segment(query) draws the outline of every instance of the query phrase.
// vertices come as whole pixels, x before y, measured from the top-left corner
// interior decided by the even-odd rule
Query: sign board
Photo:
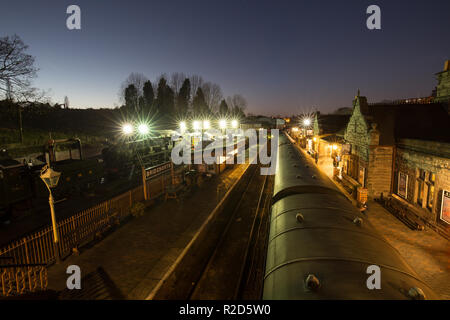
[[[408,179],[408,175],[402,172],[399,172],[398,179],[398,187],[397,194],[403,198],[406,199],[407,197],[407,189]]]
[[[171,162],[167,162],[162,164],[148,168],[145,168],[145,179],[147,180],[157,175],[166,171],[170,170],[171,168],[172,163]]]
[[[444,190],[443,189],[442,197],[441,208],[440,219],[448,224],[450,224],[450,191]]]

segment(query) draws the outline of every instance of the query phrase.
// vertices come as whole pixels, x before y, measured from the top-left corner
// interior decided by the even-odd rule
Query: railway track
[[[195,300],[259,299],[261,296],[265,257],[265,250],[268,226],[268,217],[267,210],[270,198],[273,177],[260,175],[259,166],[254,165],[249,179],[235,206],[229,219],[223,230],[222,234],[197,282],[195,282],[187,298]]]

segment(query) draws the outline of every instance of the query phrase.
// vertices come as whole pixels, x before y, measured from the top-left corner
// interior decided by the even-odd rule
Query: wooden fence
[[[144,200],[143,186],[140,186],[90,208],[82,211],[68,218],[57,223],[57,227],[59,234],[58,253],[55,250],[53,243],[53,235],[51,226],[17,240],[4,247],[0,248],[0,258],[12,258],[15,264],[31,265],[36,264],[52,265],[56,260],[57,254],[62,258],[67,257],[80,246],[90,241],[110,227],[119,222],[129,215],[132,207],[136,202],[140,202]],[[172,183],[179,184],[183,182],[184,171],[182,167],[174,171],[173,178],[170,171],[162,173],[146,181],[147,187],[148,199],[151,200],[165,194],[166,187],[173,186]]]

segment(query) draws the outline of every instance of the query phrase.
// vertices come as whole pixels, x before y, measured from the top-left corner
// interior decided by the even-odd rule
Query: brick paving
[[[392,246],[398,250],[400,254],[419,276],[423,280],[438,294],[444,299],[450,300],[450,242],[438,234],[434,230],[427,228],[422,231],[412,230],[399,220],[382,206],[373,200],[369,200],[366,212],[368,219],[371,223],[387,240]],[[317,166],[328,175],[333,172],[330,168],[330,162],[320,158]],[[344,189],[333,180],[342,192],[346,193]]]
[[[450,300],[450,242],[431,229],[426,229],[423,231],[416,231],[409,228],[379,204],[373,201],[369,201],[366,212],[368,219],[381,234],[399,251],[401,255],[406,261],[427,284],[445,299]]]
[[[58,291],[65,289],[68,275],[64,272],[68,265],[74,264],[81,267],[82,277],[95,272],[99,267],[125,299],[144,299],[185,247],[206,218],[223,196],[227,190],[240,176],[247,165],[240,165],[224,172],[219,176],[205,182],[201,188],[194,191],[179,202],[171,200],[149,208],[142,217],[134,218],[107,236],[101,241],[89,248],[82,250],[80,255],[73,255],[69,257],[59,265],[55,265],[49,268],[49,288]],[[83,292],[83,281],[81,285]]]

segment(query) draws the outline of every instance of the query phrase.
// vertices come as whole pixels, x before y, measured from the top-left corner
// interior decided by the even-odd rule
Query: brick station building
[[[355,196],[361,191],[366,191],[370,198],[377,198],[391,196],[394,201],[400,203],[409,213],[419,218],[422,222],[446,234],[450,231],[450,218],[441,217],[441,209],[450,211],[450,207],[446,209],[441,207],[445,191],[450,191],[450,119],[447,110],[449,104],[445,103],[368,104],[366,97],[360,96],[359,91],[353,102],[353,112],[348,123],[344,137],[346,142],[342,149],[342,183],[355,191]]]

